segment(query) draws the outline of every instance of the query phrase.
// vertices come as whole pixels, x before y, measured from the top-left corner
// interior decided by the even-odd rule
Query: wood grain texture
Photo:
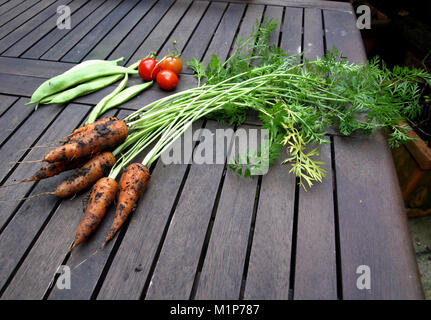
[[[203,266],[198,279],[198,284],[195,299],[239,299],[247,250],[250,229],[257,188],[258,176],[247,178],[242,177],[230,170],[227,170],[217,208],[208,246],[204,260]],[[257,129],[256,128],[248,126],[241,126],[238,130]],[[240,148],[235,148],[232,152],[237,155],[241,153]]]
[[[77,63],[83,60],[83,59],[98,42],[106,35],[112,32],[114,27],[116,26],[119,21],[123,19],[125,15],[129,13],[137,4],[139,0],[130,0],[122,2],[113,10],[105,17],[88,33],[65,55],[61,59],[61,61],[72,62]]]
[[[293,299],[298,300],[310,300],[320,299],[324,300],[337,299],[337,285],[336,254],[334,216],[333,187],[334,189],[331,162],[331,148],[329,144],[325,144],[318,147],[320,153],[319,160],[326,163],[322,166],[327,172],[327,177],[320,183],[316,183],[306,191],[301,187],[299,191],[297,235],[296,248],[295,273]],[[310,146],[310,148],[317,146]]]
[[[85,5],[75,12],[75,11],[72,12],[71,17],[73,24],[71,29],[62,29],[56,28],[48,33],[41,39],[26,51],[22,55],[23,58],[27,58],[38,59],[54,45],[67,35],[75,31],[75,28],[88,16],[94,11],[102,4],[103,4],[104,0],[90,0]]]
[[[45,53],[41,57],[42,59],[47,60],[51,60],[58,61],[71,49],[89,32],[106,16],[121,3],[117,1],[106,1],[90,14],[87,18],[74,28],[73,32],[69,33],[65,36],[53,46]]]
[[[141,44],[133,55],[129,61],[133,63],[142,59],[146,57],[149,53],[154,52],[158,52],[181,19],[193,2],[190,0],[177,0],[167,12],[148,36]]]
[[[1,220],[3,221],[8,218],[13,214],[13,218],[9,222],[0,235],[0,288],[3,286],[24,255],[27,249],[52,211],[55,207],[59,200],[52,196],[44,196],[39,198],[35,198],[24,202],[14,214],[15,208],[20,202],[12,203],[5,205],[1,204]],[[76,105],[65,109],[55,122],[49,127],[41,139],[39,144],[52,142],[60,136],[64,136],[70,133],[79,123],[89,110],[88,106],[82,106]],[[25,196],[32,187],[36,184],[36,188],[32,189],[29,195],[33,195],[54,189],[70,172],[36,183],[27,183],[14,186],[1,190],[0,197],[2,199],[8,194],[12,193],[14,198],[19,198]],[[20,181],[32,175],[42,165],[38,164],[21,164],[8,179],[5,184],[13,183],[15,181]],[[47,149],[34,149],[27,155],[25,159],[41,158]]]
[[[101,300],[116,299],[139,299],[142,293],[160,244],[163,239],[163,234],[175,205],[176,200],[179,195],[181,185],[186,173],[187,164],[165,165],[160,159],[156,165],[145,193],[142,197],[136,211],[132,217],[127,231],[110,267],[97,298]],[[197,121],[193,126],[193,133],[201,127],[203,121]]]
[[[205,55],[202,60],[203,63],[206,67],[211,58],[211,54],[216,54],[222,62],[228,57],[231,46],[245,9],[246,9],[246,6],[242,4],[229,4],[224,14],[224,15],[217,28]]]
[[[303,50],[305,59],[312,61],[317,59],[324,54],[323,26],[322,16],[322,12],[320,9],[312,8],[305,8],[304,11],[304,39]]]
[[[115,27],[115,28],[102,39],[86,56],[85,59],[106,59],[109,55],[115,48],[127,35],[142,18],[143,18],[156,2],[156,0],[151,0],[149,1],[140,1],[137,6],[126,15]]]
[[[165,1],[158,1],[151,9],[143,18],[129,33],[122,41],[118,46],[109,56],[110,59],[116,59],[120,57],[125,57],[125,62],[129,61],[134,52],[138,49],[143,41],[147,38],[154,28],[173,4],[175,0],[167,0]],[[137,60],[144,58],[142,57],[138,57]],[[156,50],[159,48],[152,48],[152,50]]]
[[[22,10],[22,5],[24,2],[28,2],[27,6],[33,5],[36,1],[13,0],[2,0],[0,3],[1,4],[0,9],[0,15],[4,15],[4,14],[13,10],[15,12],[15,16],[18,15],[23,9]],[[2,23],[6,23],[9,20],[14,17],[13,13],[7,17],[1,17],[2,21]],[[21,6],[21,7],[17,8],[15,8],[19,6]]]
[[[411,239],[407,225],[407,219],[391,155],[383,135],[379,132],[375,137],[334,137],[334,142],[340,246],[343,295],[343,299],[422,299],[423,295]],[[325,30],[328,48],[334,45],[352,62],[357,63],[366,62],[366,57],[359,32],[355,25],[355,18],[349,14],[324,11]],[[369,266],[371,271],[371,290],[359,290],[355,284],[359,275],[355,272],[360,265]]]
[[[18,57],[34,44],[36,43],[52,30],[57,29],[57,23],[58,15],[54,14],[48,18],[41,24],[35,28],[30,29],[26,34],[26,35],[16,42],[7,50],[2,54],[6,56]],[[88,0],[74,0],[68,4],[72,14],[74,12],[84,5]],[[74,19],[72,23],[76,23]],[[51,12],[57,12],[53,11]]]
[[[182,52],[189,39],[202,17],[205,11],[209,4],[209,1],[195,1],[187,11],[185,15],[181,19],[175,29],[171,34],[161,49],[159,50],[158,55],[161,58],[173,52],[174,48],[173,41],[176,41],[176,47],[180,53]],[[183,62],[187,61],[183,56],[182,58]],[[192,44],[196,46],[196,43]]]
[[[2,117],[5,113],[18,99],[18,97],[0,94],[0,117]]]
[[[182,52],[182,61],[188,61],[193,57],[200,61],[202,59],[206,49],[210,42],[214,33],[227,6],[227,3],[217,2],[211,2],[201,21],[200,21]],[[191,69],[184,65],[183,66],[183,73],[194,73]]]
[[[55,13],[58,6],[61,5],[67,5],[73,0],[58,0],[47,7],[39,13],[34,15],[27,21],[9,33],[0,40],[0,46],[2,54],[3,52],[19,40],[24,37],[30,32],[46,21],[48,19]],[[0,28],[0,35],[2,35],[7,26]],[[18,16],[21,17],[22,15]]]
[[[2,145],[13,133],[22,122],[33,112],[33,108],[29,107],[23,107],[22,102],[24,100],[21,100],[20,103],[15,104],[14,106],[4,113],[4,114],[0,119],[0,145]]]
[[[285,9],[284,22],[282,28],[282,36],[281,40],[280,47],[283,51],[290,55],[295,55],[301,53],[302,49],[301,47],[302,33],[303,28],[302,24],[303,16],[303,8],[296,8],[288,7]]]
[[[0,69],[2,74],[7,74],[27,76],[47,79],[53,77],[62,73],[66,71],[75,65],[75,64],[59,62],[48,61],[29,59],[25,59],[6,57],[0,57]]]
[[[239,30],[233,42],[232,49],[230,53],[231,55],[238,47],[238,41],[247,39],[253,33],[253,29],[256,29],[256,26],[260,26],[260,25],[265,7],[262,5],[248,5],[240,26]],[[223,61],[223,59],[220,60]],[[255,43],[250,43],[253,44]]]
[[[8,22],[1,25],[0,32],[0,39],[5,37],[8,34],[17,28],[28,20],[53,3],[56,0],[48,0],[36,1],[31,0],[27,1],[24,1],[24,3],[10,11],[1,16],[2,22]]]
[[[146,294],[145,299],[188,299],[191,292],[203,244],[217,194],[218,187],[224,168],[223,164],[204,165],[193,163],[191,167],[172,219],[158,260]],[[225,146],[224,141],[214,139],[213,150],[223,150]],[[217,128],[221,128],[216,123],[210,122],[206,128],[211,128],[212,132]]]

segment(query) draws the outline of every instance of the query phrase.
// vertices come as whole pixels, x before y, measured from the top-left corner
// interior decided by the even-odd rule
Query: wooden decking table
[[[132,217],[113,241],[102,251],[75,269],[78,264],[94,252],[100,245],[113,216],[111,209],[98,230],[87,243],[68,255],[76,227],[81,218],[86,194],[62,201],[50,196],[0,204],[0,299],[422,299],[423,295],[410,235],[391,155],[382,133],[372,137],[341,137],[335,133],[329,136],[331,144],[320,146],[321,157],[326,163],[328,178],[307,192],[297,186],[295,178],[286,166],[272,165],[267,175],[247,179],[236,176],[223,165],[203,165],[193,164],[165,165],[159,161],[153,169],[151,181]],[[161,57],[171,49],[174,38],[185,62],[193,56],[207,63],[213,52],[223,59],[228,57],[238,37],[248,37],[255,24],[266,16],[280,22],[270,41],[292,55],[303,51],[307,59],[314,59],[334,46],[353,63],[363,62],[366,58],[351,4],[326,1],[307,1],[259,0],[255,1],[129,0],[125,1],[101,0],[11,0],[0,2],[0,180],[3,185],[27,178],[38,168],[37,164],[15,164],[10,162],[40,159],[45,149],[29,147],[48,143],[66,135],[84,121],[90,110],[113,86],[76,100],[68,105],[50,105],[35,111],[25,104],[35,89],[45,80],[86,59],[110,59],[125,57],[125,63],[133,63],[155,50]],[[64,174],[38,183],[27,183],[0,189],[0,200],[15,199],[51,190],[64,178]],[[152,101],[167,94],[155,86],[109,113],[121,117]],[[56,27],[58,5],[67,5],[71,10],[71,29],[60,29]],[[62,290],[55,284],[61,264],[71,267],[71,288]],[[191,69],[184,68],[177,91],[196,85]],[[360,289],[357,285],[362,266],[369,266],[371,288]],[[212,121],[199,123],[213,130],[222,126]],[[256,123],[251,116],[246,125],[252,126]],[[129,83],[139,83],[134,76]]]

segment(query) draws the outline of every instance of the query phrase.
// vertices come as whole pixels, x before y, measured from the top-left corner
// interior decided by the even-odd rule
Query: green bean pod
[[[70,89],[65,90],[45,98],[40,101],[40,103],[45,104],[57,104],[66,103],[76,98],[93,92],[101,89],[112,84],[122,78],[124,74],[117,74],[94,79],[84,83],[76,86]]]
[[[38,103],[45,98],[56,93],[74,86],[80,83],[86,82],[97,78],[122,73],[135,74],[139,72],[137,70],[133,70],[128,68],[110,64],[102,64],[98,63],[96,64],[92,64],[86,67],[67,72],[54,77],[44,82],[32,95],[31,100],[28,104]]]
[[[82,69],[91,65],[100,64],[104,64],[117,65],[119,61],[120,62],[124,61],[124,57],[121,57],[121,58],[114,60],[102,60],[98,59],[86,60],[74,66],[68,70],[63,73],[64,74],[66,74],[72,71]]]
[[[129,87],[123,90],[111,98],[107,103],[102,110],[102,113],[105,113],[106,111],[126,102],[134,97],[152,85],[153,81],[149,81],[151,82],[147,82]]]

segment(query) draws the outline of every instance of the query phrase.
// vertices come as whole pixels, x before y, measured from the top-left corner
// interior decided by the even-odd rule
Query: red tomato
[[[168,57],[163,59],[160,63],[161,70],[162,69],[170,70],[172,71],[178,75],[181,73],[182,69],[182,63],[180,59],[181,58],[175,57],[170,56]]]
[[[178,81],[178,77],[177,76],[173,71],[169,70],[161,70],[157,75],[156,80],[159,87],[165,90],[170,90],[174,89],[177,85]]]
[[[154,80],[156,77],[159,71],[161,70],[160,65],[157,65],[158,62],[154,59],[150,58],[146,58],[141,61],[138,67],[138,71],[141,78],[147,81]]]

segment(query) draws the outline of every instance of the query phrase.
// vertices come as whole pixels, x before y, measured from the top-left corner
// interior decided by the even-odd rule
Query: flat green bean
[[[69,88],[81,83],[86,82],[101,77],[122,73],[133,74],[137,74],[138,70],[133,70],[128,68],[110,64],[102,64],[98,63],[96,64],[92,64],[84,68],[77,69],[54,77],[44,82],[32,95],[31,100],[28,104],[38,103],[43,99],[51,95]]]
[[[123,90],[116,95],[111,98],[103,108],[101,113],[105,113],[106,111],[126,102],[134,97],[152,85],[153,81],[149,81],[151,82],[147,82],[137,85],[131,86]]]

